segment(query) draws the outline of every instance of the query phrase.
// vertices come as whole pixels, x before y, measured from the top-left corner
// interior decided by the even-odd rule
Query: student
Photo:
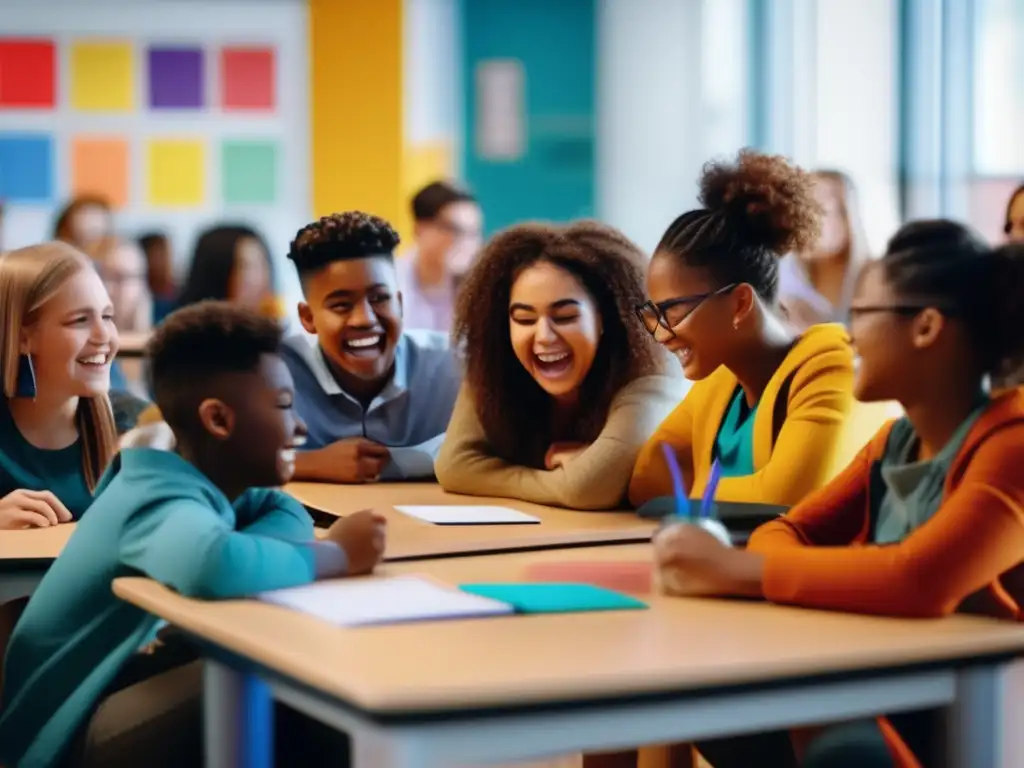
[[[622,504],[634,462],[646,439],[682,398],[685,385],[675,365],[633,318],[632,311],[642,298],[644,255],[617,230],[595,222],[581,222],[564,227],[527,224],[513,227],[491,239],[460,290],[454,333],[465,359],[467,381],[460,394],[436,466],[437,479],[447,491],[479,495],[504,496],[579,509],[608,509]]]
[[[54,240],[65,242],[77,248],[90,257],[94,257],[98,251],[114,238],[114,224],[113,213],[109,201],[102,196],[92,195],[82,195],[74,198],[61,210],[54,224],[53,235]]]
[[[960,610],[1019,621],[1024,614],[1024,598],[1019,573],[1024,554],[1024,394],[1014,390],[994,398],[985,393],[986,377],[1024,350],[1022,295],[1024,288],[1024,252],[1019,245],[992,250],[964,226],[944,220],[906,224],[891,240],[884,258],[865,267],[851,305],[852,337],[860,360],[854,388],[859,400],[893,399],[901,403],[907,416],[885,426],[841,475],[783,516],[754,532],[746,551],[728,549],[694,526],[674,526],[655,541],[658,565],[681,587],[700,578],[714,594],[761,596],[777,603],[896,617],[940,617]],[[889,738],[892,747],[910,747],[924,766],[934,764],[918,728],[904,730],[902,716],[884,724],[888,736],[898,730],[905,744]],[[730,764],[709,755],[716,768],[728,768]]]
[[[1009,243],[1024,243],[1024,183],[1015,189],[1008,202],[1005,217],[1004,232]]]
[[[284,309],[282,303],[274,294],[274,272],[269,250],[262,236],[250,227],[238,225],[216,226],[203,232],[197,240],[188,274],[179,299],[179,306],[183,307],[204,300],[223,300],[238,304],[276,320],[284,320]]]
[[[453,316],[457,282],[469,268],[481,246],[481,211],[473,195],[446,182],[434,182],[421,189],[412,200],[415,246],[396,261],[399,285],[403,295],[405,326],[411,329],[427,329],[446,333],[450,332]]]
[[[161,232],[150,232],[139,237],[138,243],[145,256],[146,266],[146,277],[153,303],[153,312],[152,325],[157,325],[176,307],[178,299],[178,288],[174,276],[172,250],[168,235]]]
[[[646,279],[650,300],[638,310],[645,327],[678,358],[688,379],[697,381],[686,398],[654,434],[638,458],[629,489],[629,500],[638,505],[673,491],[661,444],[666,442],[676,450],[690,494],[701,495],[711,466],[717,458],[723,471],[718,497],[730,501],[793,505],[830,479],[851,405],[852,355],[846,330],[838,325],[818,325],[796,336],[775,313],[779,257],[809,245],[817,237],[819,212],[809,176],[783,159],[746,150],[734,164],[709,164],[700,182],[703,208],[683,214],[671,224],[656,250]]]
[[[297,460],[296,479],[358,484],[380,480],[433,479],[435,457],[451,415],[461,376],[445,335],[428,331],[404,332],[403,295],[398,289],[393,253],[400,239],[387,221],[359,211],[326,216],[300,230],[291,245],[289,256],[296,266],[305,297],[298,309],[303,328],[317,340],[299,337],[288,340],[282,352],[296,382],[298,412],[309,425],[309,440]]]
[[[8,765],[54,766],[103,765],[201,765],[200,661],[178,636],[151,647],[160,620],[118,600],[109,589],[112,578],[145,574],[188,597],[224,600],[306,583],[314,579],[370,572],[383,554],[383,519],[365,511],[336,522],[318,543],[308,514],[296,500],[269,487],[288,482],[306,428],[293,410],[293,382],[278,353],[282,333],[275,322],[223,303],[201,303],[169,316],[148,347],[156,400],[177,438],[177,453],[133,448],[119,454],[101,482],[96,501],[34,593],[11,638],[6,656],[0,738],[0,759]],[[338,752],[319,754],[308,744],[304,759],[279,760],[278,765],[336,765]],[[278,731],[283,748],[297,745]]]
[[[111,366],[119,344],[111,302],[101,280],[85,255],[66,243],[54,242],[15,250],[0,256],[0,314],[3,323],[0,338],[0,376],[4,396],[0,406],[0,529],[49,526],[79,518],[92,501],[92,491],[117,448],[117,432],[109,398]]]
[[[788,255],[780,262],[779,281],[779,301],[790,323],[801,331],[814,324],[825,322],[845,322],[854,283],[861,266],[870,256],[855,187],[851,178],[841,171],[821,170],[813,174],[815,195],[823,212],[820,233],[809,246]]]
[[[93,254],[94,262],[111,298],[115,311],[118,329],[121,333],[146,333],[151,330],[153,314],[152,303],[153,299],[148,288],[145,258],[141,249],[135,242],[111,239]]]

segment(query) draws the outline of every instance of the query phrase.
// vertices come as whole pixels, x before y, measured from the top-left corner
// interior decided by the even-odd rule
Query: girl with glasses
[[[817,325],[798,335],[779,317],[776,305],[780,260],[784,254],[809,246],[818,236],[820,212],[810,175],[781,158],[743,150],[733,164],[708,164],[700,181],[701,208],[680,215],[665,232],[649,266],[646,289],[651,299],[636,310],[647,331],[677,357],[686,377],[696,382],[688,395],[651,438],[637,459],[628,495],[635,505],[672,493],[672,482],[662,451],[663,442],[675,449],[689,493],[700,496],[716,459],[721,469],[720,500],[791,506],[826,482],[835,466],[845,422],[851,406],[852,353],[846,331],[839,325]]]
[[[697,578],[715,594],[751,596],[804,607],[908,618],[939,617],[961,611],[1020,621],[1024,613],[1024,477],[1024,395],[1018,390],[990,395],[987,381],[1024,354],[1024,247],[1008,246],[993,250],[967,228],[949,221],[923,221],[906,225],[893,237],[883,258],[864,267],[851,304],[851,333],[859,361],[853,392],[860,401],[897,400],[907,416],[883,427],[840,476],[786,514],[753,533],[746,551],[729,549],[695,526],[673,526],[655,541],[657,564],[678,585]],[[886,742],[898,766],[937,765],[935,720],[919,713],[883,719],[863,737]],[[766,743],[787,744],[770,734],[732,742],[733,761],[712,746],[706,755],[717,768],[744,765],[751,754],[770,765],[796,765],[794,755],[772,762]]]

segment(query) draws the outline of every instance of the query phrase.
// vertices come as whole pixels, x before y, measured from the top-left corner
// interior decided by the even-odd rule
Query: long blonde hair
[[[0,381],[5,399],[15,397],[21,353],[21,341],[23,330],[37,321],[40,310],[66,282],[83,269],[92,269],[88,258],[72,246],[61,242],[49,242],[12,251],[0,256]],[[109,397],[103,395],[80,399],[76,415],[76,423],[82,446],[84,473],[89,489],[93,490],[107,465],[117,450],[117,434]]]

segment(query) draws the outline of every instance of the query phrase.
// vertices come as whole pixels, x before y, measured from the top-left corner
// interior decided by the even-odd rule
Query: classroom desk
[[[144,357],[145,353],[145,347],[151,335],[151,332],[125,332],[119,334],[118,358],[140,359]]]
[[[712,737],[951,704],[949,765],[961,768],[1005,768],[1019,758],[1019,730],[1022,674],[1016,655],[1024,651],[1024,631],[1012,623],[960,616],[938,621],[892,620],[786,608],[747,602],[648,597],[652,610],[502,618],[343,629],[279,607],[251,601],[202,602],[184,598],[149,580],[134,578],[114,581],[115,594],[199,638],[215,660],[207,663],[205,698],[208,768],[259,764],[268,731],[266,693],[352,736],[354,768],[421,768],[535,759],[561,754]],[[525,566],[547,561],[646,558],[650,547],[634,545],[387,564],[382,573],[422,572],[452,581],[515,579]]]
[[[465,496],[448,493],[435,483],[395,483],[364,485],[340,485],[302,482],[288,484],[284,489],[306,506],[332,515],[343,516],[362,509],[374,508],[388,519],[387,560],[393,560],[559,547],[648,541],[656,529],[656,522],[639,518],[631,511],[607,512],[584,512],[544,506],[510,499]],[[540,518],[540,524],[442,526],[425,522],[398,512],[394,507],[407,504],[432,505],[495,505],[509,507]]]
[[[32,593],[50,565],[60,552],[75,529],[74,522],[53,527],[0,532],[0,602]]]

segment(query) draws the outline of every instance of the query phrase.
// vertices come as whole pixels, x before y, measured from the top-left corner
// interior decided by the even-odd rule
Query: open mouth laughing
[[[570,372],[573,366],[573,353],[567,349],[559,351],[550,351],[538,353],[534,352],[534,368],[538,374],[546,379],[553,380],[562,378]]]

